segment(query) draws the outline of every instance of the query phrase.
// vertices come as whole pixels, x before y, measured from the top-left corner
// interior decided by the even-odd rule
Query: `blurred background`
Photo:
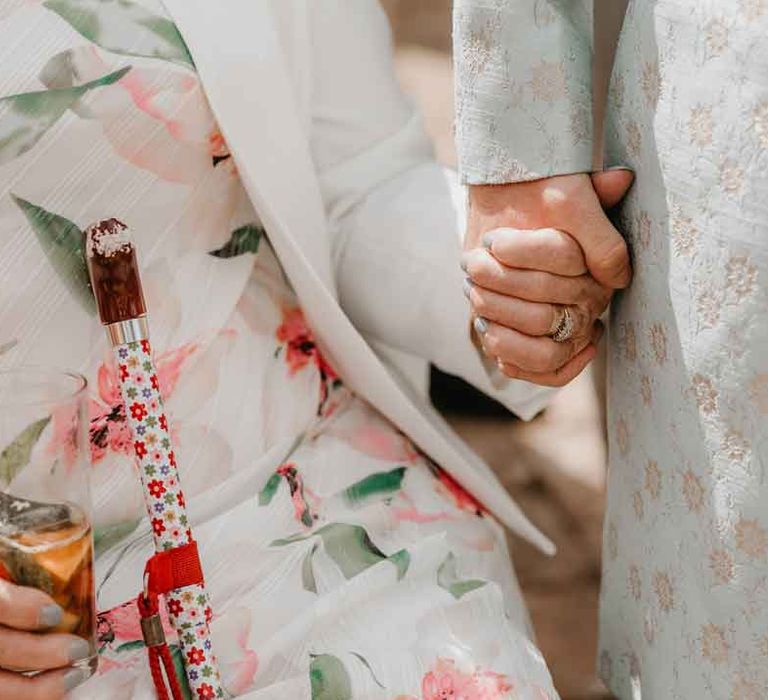
[[[600,550],[604,495],[605,449],[601,393],[602,361],[560,393],[546,412],[530,423],[524,423],[455,380],[433,372],[432,397],[459,433],[490,463],[526,513],[559,546],[556,558],[546,558],[525,543],[512,537],[510,543],[518,576],[532,616],[540,648],[547,659],[557,687],[564,700],[601,700],[611,697],[596,677],[595,666],[597,604],[600,573]],[[403,87],[420,107],[440,161],[454,167],[451,44],[451,0],[381,0],[392,22],[396,45],[396,64]]]

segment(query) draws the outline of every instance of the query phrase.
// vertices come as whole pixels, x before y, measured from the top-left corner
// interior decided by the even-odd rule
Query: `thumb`
[[[604,209],[609,209],[617,205],[624,197],[634,181],[634,174],[629,168],[616,168],[597,172],[591,175],[592,183],[599,200]]]

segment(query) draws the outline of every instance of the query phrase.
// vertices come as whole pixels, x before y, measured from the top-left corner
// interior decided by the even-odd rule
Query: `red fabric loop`
[[[197,584],[202,584],[204,580],[196,542],[191,540],[188,544],[158,553],[148,560],[145,569],[145,575],[148,575],[148,591],[157,594],[165,594],[176,589]]]

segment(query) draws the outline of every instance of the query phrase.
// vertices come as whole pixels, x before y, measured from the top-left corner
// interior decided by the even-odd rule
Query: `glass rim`
[[[20,377],[29,376],[48,376],[60,378],[65,378],[74,382],[74,386],[69,389],[65,388],[44,398],[32,399],[15,399],[7,403],[2,400],[2,394],[0,394],[0,413],[19,406],[49,405],[55,403],[76,399],[84,395],[88,387],[88,379],[79,372],[54,365],[34,364],[23,364],[10,367],[0,368],[0,388],[5,378],[16,376]]]

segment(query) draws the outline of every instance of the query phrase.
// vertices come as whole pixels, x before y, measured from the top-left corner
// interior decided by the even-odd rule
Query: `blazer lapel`
[[[281,232],[290,232],[298,252],[314,270],[325,288],[335,295],[325,214],[311,156],[306,145],[306,136],[298,117],[300,113],[279,43],[276,26],[269,4],[266,0],[163,0],[189,47],[213,111],[238,167],[245,186],[274,244],[278,246]]]
[[[291,90],[291,83],[284,64],[273,19],[267,0],[163,0],[189,46],[214,114],[235,158],[244,185],[269,234],[271,242],[297,294],[319,344],[353,391],[367,399],[509,527],[545,551],[553,552],[553,545],[531,524],[496,479],[487,475],[488,469],[422,400],[408,395],[387,370],[338,305],[333,282],[324,213],[314,169]]]

